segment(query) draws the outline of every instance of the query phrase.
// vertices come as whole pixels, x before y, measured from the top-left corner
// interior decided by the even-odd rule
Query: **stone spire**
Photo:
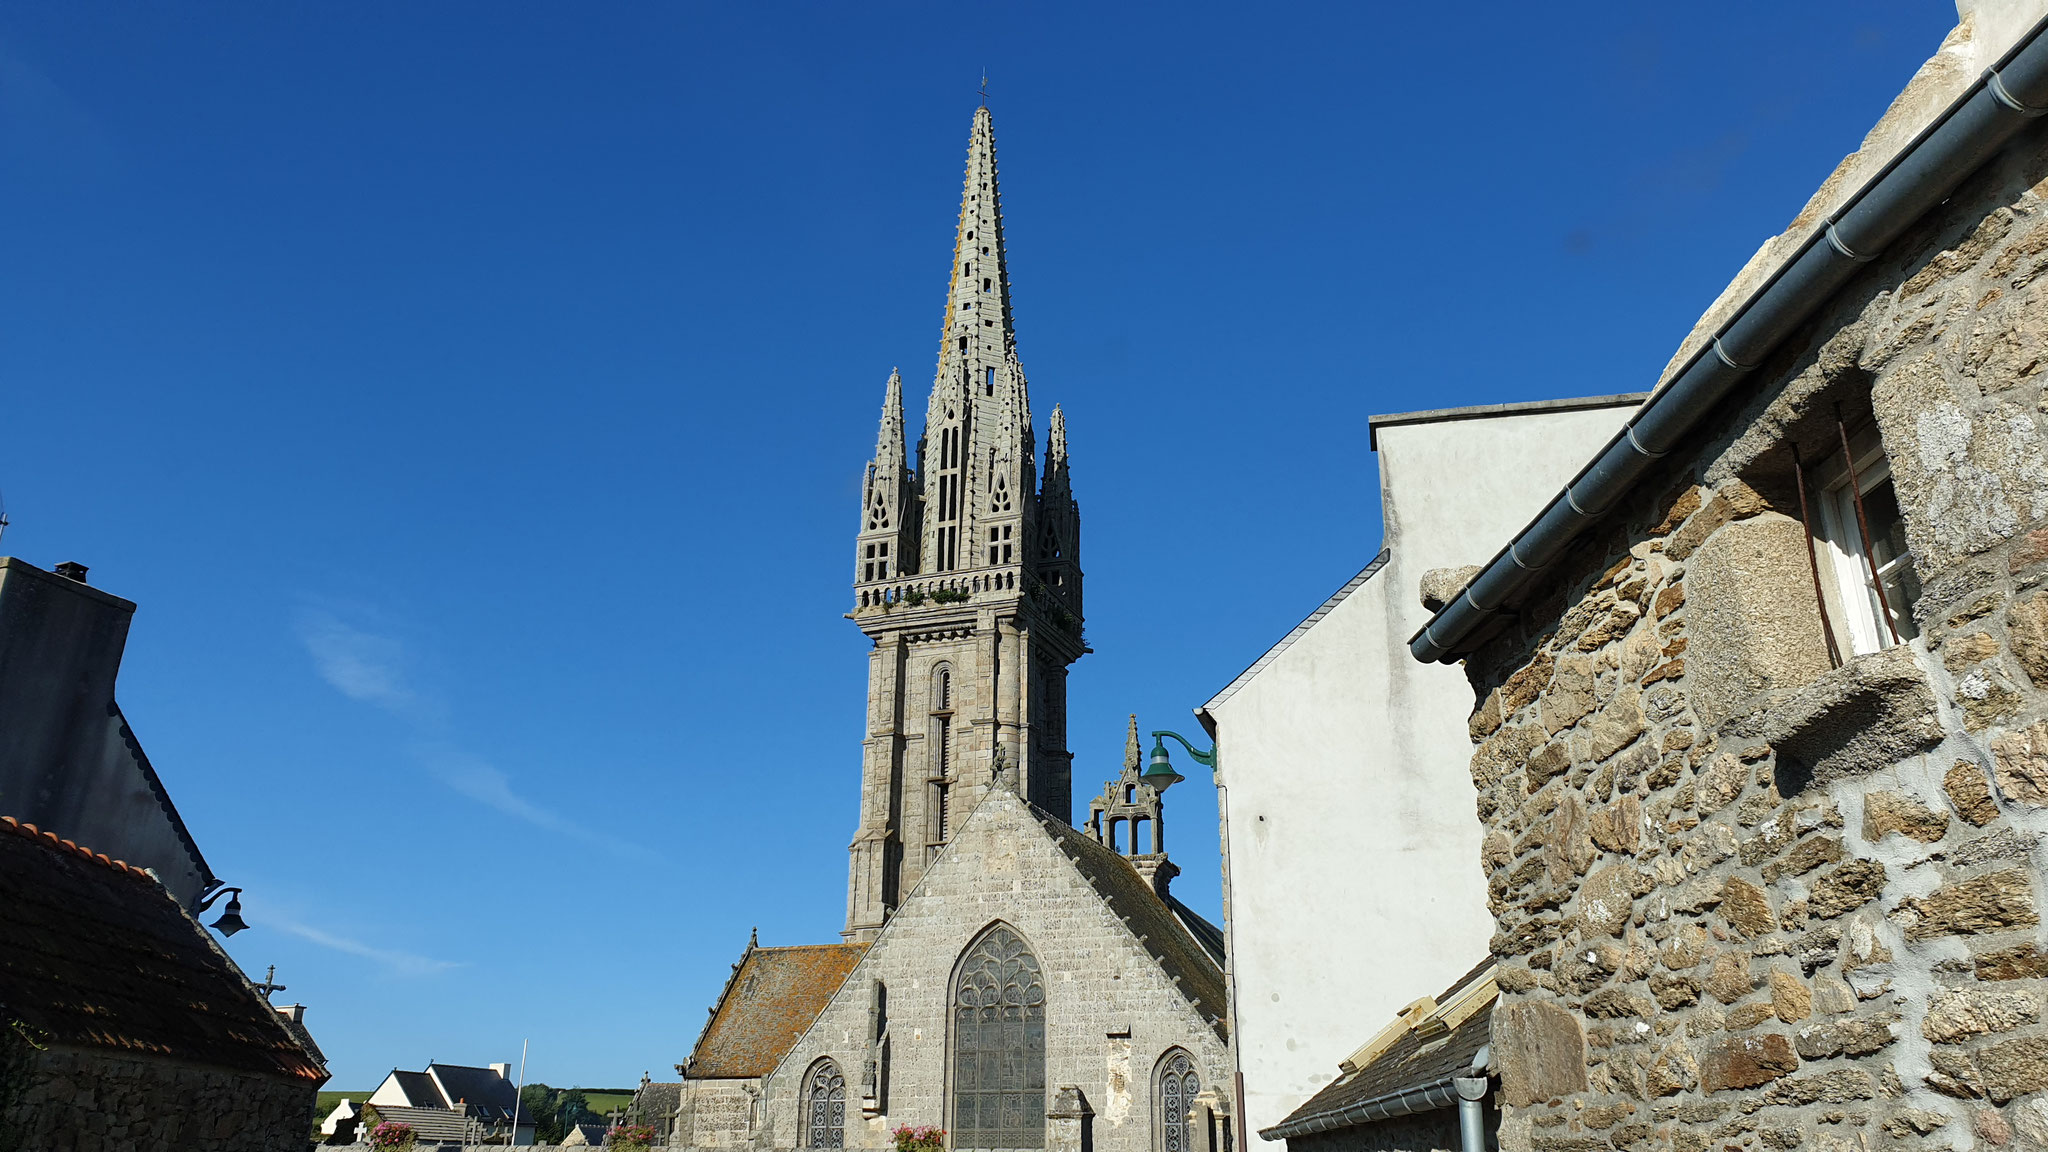
[[[926,513],[919,572],[936,573],[1013,565],[1020,559],[1036,483],[1033,435],[1026,380],[1016,354],[992,121],[985,107],[976,111],[971,134],[937,366],[927,414],[919,465]]]
[[[1139,770],[1143,764],[1142,747],[1135,713],[1129,716],[1124,763],[1127,773]]]
[[[864,583],[895,578],[913,571],[916,553],[918,504],[914,479],[908,465],[900,372],[892,370],[886,387],[875,455],[868,465],[863,488],[862,526],[856,545],[856,581]]]

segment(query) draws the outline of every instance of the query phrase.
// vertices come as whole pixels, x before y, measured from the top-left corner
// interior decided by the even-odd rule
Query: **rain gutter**
[[[1458,598],[1435,615],[1410,641],[1411,654],[1421,662],[1452,662],[1470,653],[1485,638],[1480,629],[1557,560],[1569,546],[1624,499],[1656,462],[1680,446],[1687,435],[1835,293],[2032,121],[2048,112],[2048,19],[2044,18],[1837,211],[1698,350],[1679,374],[1648,400],[1588,465],[1472,580]]]
[[[1487,1067],[1491,1054],[1490,1044],[1482,1047],[1472,1060],[1473,1067],[1428,1082],[1336,1108],[1329,1109],[1260,1130],[1262,1140],[1281,1140],[1340,1129],[1375,1121],[1459,1106],[1463,1141],[1468,1149],[1473,1135],[1467,1130],[1478,1119],[1477,1102],[1485,1096]],[[1465,1102],[1467,1093],[1472,1093],[1470,1107]]]

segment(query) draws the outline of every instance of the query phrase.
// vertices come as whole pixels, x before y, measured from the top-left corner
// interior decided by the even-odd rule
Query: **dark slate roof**
[[[260,996],[209,935],[147,872],[0,816],[0,1009],[60,1044],[148,1054],[180,1062],[322,1082],[328,1074],[297,1041],[275,1009]]]
[[[674,1115],[680,1103],[683,1085],[678,1083],[646,1082],[636,1091],[630,1107],[638,1122],[644,1124],[656,1124]]]
[[[393,1070],[390,1076],[407,1100],[408,1106],[424,1108],[447,1108],[450,1102],[442,1098],[438,1087],[428,1073],[402,1070]]]
[[[428,1071],[439,1083],[448,1106],[459,1110],[466,1105],[475,1114],[491,1120],[502,1120],[509,1117],[518,1100],[516,1087],[513,1083],[489,1068],[437,1063],[429,1064]],[[522,1112],[522,1121],[531,1123],[530,1116]]]
[[[1457,1007],[1462,1000],[1466,1015],[1452,1022],[1441,1011],[1421,1017],[1418,1023],[1434,1020],[1449,1025],[1448,1030],[1406,1026],[1399,1020],[1374,1040],[1383,1042],[1358,1065],[1346,1060],[1344,1074],[1323,1088],[1279,1124],[1260,1133],[1269,1139],[1288,1134],[1282,1130],[1338,1115],[1358,1104],[1469,1073],[1480,1050],[1490,1043],[1492,1010],[1498,991],[1490,986],[1495,962],[1489,958],[1464,975],[1435,999],[1439,1006]],[[1470,989],[1475,998],[1460,997]]]
[[[1181,916],[1152,889],[1125,857],[1051,814],[1032,806],[1031,812],[1109,907],[1123,921],[1169,977],[1176,978],[1179,989],[1221,1034],[1224,1029],[1225,993],[1221,966],[1183,923]]]
[[[1203,948],[1219,965],[1223,964],[1226,956],[1226,938],[1222,929],[1210,922],[1169,893],[1164,899],[1181,924]]]
[[[686,1079],[727,1079],[760,1077],[769,1073],[815,1020],[865,952],[865,942],[766,948],[751,945],[728,981],[683,1070]]]

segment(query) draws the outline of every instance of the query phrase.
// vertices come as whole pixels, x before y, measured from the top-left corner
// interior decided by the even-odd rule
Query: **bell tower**
[[[1057,408],[1051,415],[1045,473],[1041,484],[1026,380],[1016,353],[991,116],[984,105],[974,115],[936,370],[914,472],[908,465],[900,376],[888,380],[876,457],[868,466],[856,552],[854,621],[872,641],[860,822],[850,849],[847,940],[870,940],[948,841],[956,824],[991,787],[1014,787],[1029,803],[1071,819],[1071,756],[1066,747],[1066,668],[1084,653],[1078,511],[1070,486],[1064,417]]]

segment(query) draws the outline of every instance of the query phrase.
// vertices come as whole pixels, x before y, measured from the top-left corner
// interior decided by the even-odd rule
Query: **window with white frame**
[[[1913,608],[1920,591],[1889,466],[1875,427],[1848,437],[1848,453],[1837,452],[1823,463],[1815,477],[1821,523],[1818,541],[1829,576],[1828,600],[1837,641],[1847,654],[1867,654],[1916,637]]]

